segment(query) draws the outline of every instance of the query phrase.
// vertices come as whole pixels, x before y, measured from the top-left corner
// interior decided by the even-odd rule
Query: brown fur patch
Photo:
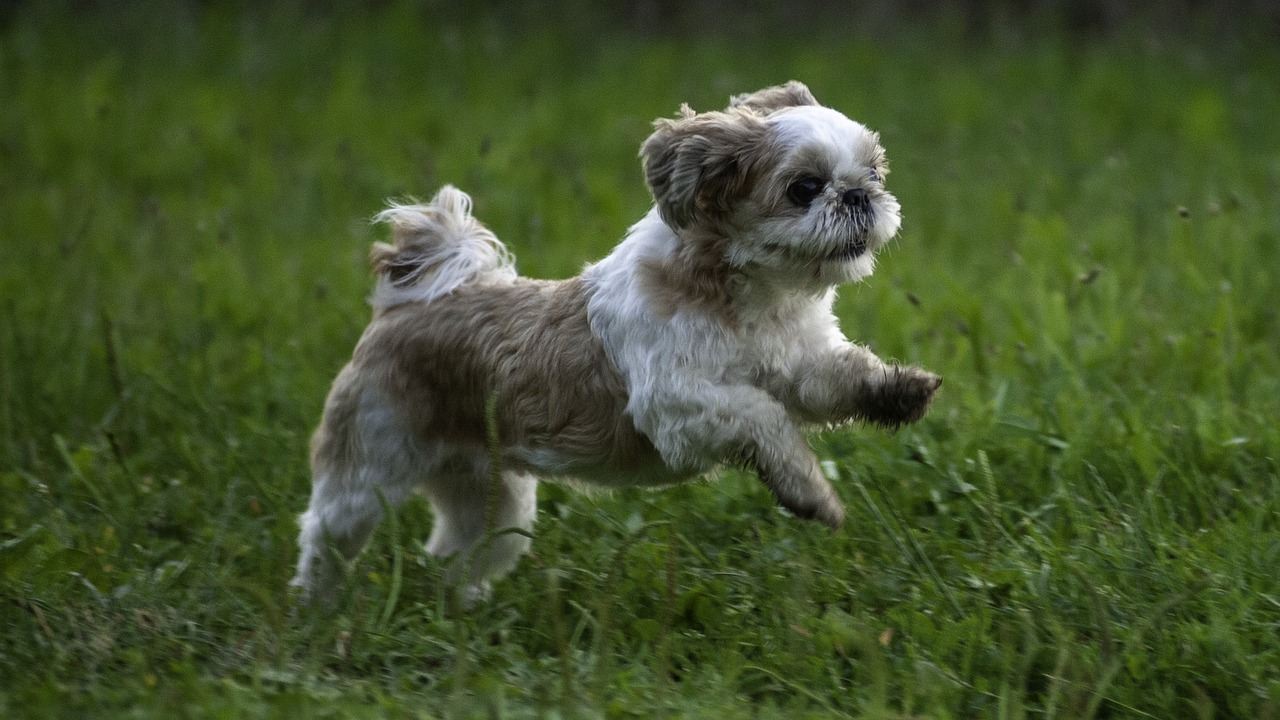
[[[730,267],[726,259],[725,237],[714,233],[687,229],[679,232],[681,246],[675,258],[641,260],[638,269],[638,276],[644,285],[646,296],[654,301],[656,310],[669,318],[683,307],[712,317],[727,327],[734,327],[737,323],[733,302],[733,284],[737,272]]]
[[[712,224],[725,219],[766,169],[775,166],[783,151],[777,144],[764,120],[751,111],[732,109],[725,112],[708,112],[675,120],[663,119],[655,122],[655,131],[642,146],[641,151],[646,179],[664,220],[674,228]]]
[[[352,363],[406,411],[420,440],[483,447],[486,441],[485,406],[492,393],[497,395],[496,417],[502,446],[536,452],[552,452],[566,462],[565,473],[577,467],[621,469],[660,461],[648,440],[636,431],[625,411],[628,398],[624,381],[608,359],[600,341],[591,332],[585,310],[588,297],[581,280],[543,281],[522,278],[510,284],[467,286],[427,304],[408,304],[392,308],[372,323],[357,348]]]
[[[359,454],[359,448],[355,446],[359,434],[355,431],[358,421],[360,385],[358,381],[358,371],[353,367],[353,363],[348,363],[337,376],[327,397],[322,421],[313,434],[310,442],[311,464],[313,468],[352,467]]]

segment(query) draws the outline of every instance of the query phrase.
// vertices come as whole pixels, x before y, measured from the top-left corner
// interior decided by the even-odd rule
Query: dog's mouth
[[[857,208],[845,205],[841,207],[842,212],[838,213],[840,223],[848,234],[848,239],[828,256],[828,260],[841,261],[850,261],[856,259],[867,251],[869,247],[871,230],[874,224],[875,214],[870,208]]]
[[[870,248],[871,241],[869,233],[864,231],[853,235],[836,247],[822,252],[805,252],[797,248],[784,245],[771,243],[766,245],[768,249],[807,263],[816,261],[820,263],[829,262],[844,263],[853,261],[865,254]]]
[[[867,251],[868,247],[868,242],[866,233],[859,234],[832,253],[829,257],[830,260],[843,261],[849,261],[857,258]]]

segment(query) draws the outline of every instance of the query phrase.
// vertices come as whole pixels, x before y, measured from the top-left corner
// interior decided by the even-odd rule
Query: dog
[[[888,170],[878,134],[817,101],[805,85],[795,81],[737,97],[723,111],[693,112],[686,104],[675,119],[659,119],[639,152],[654,206],[607,256],[570,280],[552,281],[520,277],[505,246],[472,215],[470,197],[447,185],[427,204],[393,204],[375,218],[393,228],[394,244],[375,243],[370,258],[377,277],[373,318],[332,387],[311,445],[313,480],[309,508],[300,516],[300,558],[293,584],[310,601],[329,599],[341,580],[342,561],[356,557],[387,508],[424,491],[435,517],[425,550],[436,557],[456,557],[445,578],[462,590],[468,603],[483,599],[530,547],[539,478],[566,478],[602,487],[664,486],[696,479],[722,463],[750,468],[791,514],[838,527],[844,510],[801,429],[860,421],[893,428],[922,418],[942,380],[919,367],[888,364],[844,337],[832,312],[836,286],[870,276],[878,251],[900,230],[900,204],[884,185]]]

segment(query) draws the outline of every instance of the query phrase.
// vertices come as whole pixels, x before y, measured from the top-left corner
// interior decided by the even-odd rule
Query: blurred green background
[[[0,666],[0,716],[374,717],[1275,717],[1280,696],[1280,470],[1277,243],[1280,239],[1280,14],[1275,3],[999,2],[841,5],[654,1],[598,7],[588,4],[18,2],[0,5]],[[432,522],[425,502],[410,502],[379,531],[332,616],[296,611],[285,591],[307,488],[306,443],[328,386],[368,319],[370,219],[389,198],[427,197],[448,181],[473,194],[476,212],[514,251],[524,274],[566,278],[606,252],[650,205],[636,154],[654,118],[724,106],[729,95],[800,79],[823,101],[882,133],[905,226],[869,282],[843,289],[837,307],[848,335],[887,357],[923,364],[947,378],[930,418],[894,435],[852,427],[815,436],[850,513],[836,534],[784,516],[752,476],[724,470],[717,481],[663,491],[584,495],[545,484],[533,552],[484,607],[461,613],[420,545]]]

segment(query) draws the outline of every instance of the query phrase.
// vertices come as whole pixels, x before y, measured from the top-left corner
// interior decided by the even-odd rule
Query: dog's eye
[[[813,176],[806,176],[792,183],[787,190],[788,198],[798,206],[807,206],[821,193],[825,186],[825,182]]]
[[[869,177],[872,182],[877,183],[882,182],[881,176],[875,168],[872,168],[869,172]]]

